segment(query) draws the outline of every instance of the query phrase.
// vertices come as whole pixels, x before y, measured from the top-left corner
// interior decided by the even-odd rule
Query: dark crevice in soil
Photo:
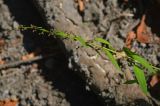
[[[69,101],[71,105],[72,106],[90,106],[88,105],[96,106],[100,106],[102,105],[98,100],[96,96],[91,92],[86,91],[85,88],[85,83],[68,69],[67,66],[67,60],[63,53],[61,53],[52,58],[51,58],[48,60],[44,60],[38,63],[41,65],[42,69],[42,74],[46,80],[47,81],[51,81],[53,85],[53,89],[57,89],[58,91],[63,92],[66,96],[67,101]],[[15,21],[16,21],[20,24],[24,25],[28,25],[32,24],[34,25],[41,26],[45,27],[45,26],[42,19],[38,13],[32,5],[28,0],[4,0],[4,2],[8,7]],[[40,54],[46,54],[46,52],[51,52],[49,53],[56,52],[60,52],[58,51],[54,51],[54,48],[57,48],[58,45],[56,45],[57,43],[54,39],[42,36],[36,36],[36,34],[29,31],[24,31],[26,32],[22,32],[24,36],[23,38],[23,42],[26,50],[29,52],[31,52],[38,48],[42,48],[42,51],[44,51]],[[46,66],[47,65],[50,64],[51,68],[48,69]],[[48,64],[47,64],[46,61],[49,61]]]
[[[34,24],[32,25],[43,26],[44,28],[44,24],[41,22],[43,22],[40,16],[36,10],[34,8],[29,1],[25,0],[17,0],[19,1],[11,0],[5,0],[4,3],[9,6],[8,7],[14,20],[15,20],[21,25],[27,25]],[[34,42],[34,40],[39,39],[39,37],[35,37],[35,34],[34,33],[29,31],[24,31],[26,32],[22,32],[24,36],[23,38],[23,42],[26,50],[29,51],[29,52],[34,50],[37,45],[38,47],[39,43],[40,42]]]

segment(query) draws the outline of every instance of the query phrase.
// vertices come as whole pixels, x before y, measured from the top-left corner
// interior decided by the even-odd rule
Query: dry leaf
[[[34,58],[35,57],[35,53],[31,52],[33,53],[28,54],[24,56],[22,56],[22,60],[25,60],[23,61]]]
[[[4,39],[0,38],[0,46],[3,46],[5,43]]]
[[[146,15],[143,15],[141,21],[141,22],[137,29],[137,40],[142,43],[149,43],[150,42],[150,38],[147,32],[146,27],[145,21]]]
[[[131,48],[131,42],[136,38],[136,34],[132,31],[130,33],[129,31],[127,38],[125,42],[125,44],[127,48]]]
[[[150,86],[153,87],[158,83],[160,82],[160,75],[155,74],[157,75],[153,75],[150,82]]]
[[[5,61],[1,59],[0,60],[0,65],[6,64],[5,63]]]
[[[17,106],[18,105],[18,101],[10,100],[3,100],[5,101],[0,101],[0,106]]]
[[[78,0],[79,11],[82,12],[84,11],[84,0]]]

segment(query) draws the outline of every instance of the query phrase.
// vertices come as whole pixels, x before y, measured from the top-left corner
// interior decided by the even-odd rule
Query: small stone
[[[156,55],[151,55],[150,58],[153,64],[156,65],[159,63],[157,59]]]
[[[39,99],[42,99],[47,98],[48,95],[47,92],[42,91],[44,90],[40,90],[39,89],[38,94]]]
[[[115,48],[119,50],[121,50],[124,46],[124,42],[116,36],[114,35],[115,36],[110,36],[109,38],[109,42],[110,42],[112,46],[113,44],[113,48]]]
[[[18,101],[18,98],[14,95],[12,95],[11,98],[11,100],[16,101]]]
[[[19,25],[15,20],[13,23],[13,28],[18,29]]]
[[[160,60],[160,51],[157,55],[157,56]]]
[[[90,91],[90,87],[86,85],[86,87],[85,87],[87,91]]]
[[[39,70],[35,68],[31,68],[30,71],[30,73],[33,73],[38,71]]]
[[[141,45],[144,49],[146,46],[146,44],[145,43],[141,43]]]
[[[27,104],[25,100],[21,100],[20,102],[20,106],[27,106]]]
[[[68,102],[67,104],[67,102],[64,98],[61,103],[61,106],[70,106]]]

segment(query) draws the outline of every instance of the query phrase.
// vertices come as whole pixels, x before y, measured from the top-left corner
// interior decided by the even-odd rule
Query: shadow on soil
[[[58,52],[57,55],[56,55],[49,59],[48,60],[40,61],[39,64],[42,68],[43,69],[42,74],[45,78],[48,81],[52,81],[53,85],[53,88],[58,89],[58,91],[65,93],[67,101],[72,105],[70,106],[88,106],[90,105],[95,106],[99,106],[103,105],[99,102],[97,97],[91,92],[87,92],[85,89],[85,83],[72,72],[67,68],[67,59],[66,59],[64,54],[59,48],[56,41],[53,39],[47,37],[41,36],[34,36],[37,35],[32,33],[34,32],[24,31],[26,32],[22,32],[24,36],[23,41],[25,48],[28,52],[31,52],[38,48],[42,49],[41,55],[42,54],[43,55],[44,54]],[[29,25],[31,24],[45,27],[41,18],[39,14],[28,0],[4,0],[4,2],[8,7],[11,13],[11,14],[18,23],[22,25]],[[47,65],[50,64],[50,68],[46,68],[46,61],[48,62]]]

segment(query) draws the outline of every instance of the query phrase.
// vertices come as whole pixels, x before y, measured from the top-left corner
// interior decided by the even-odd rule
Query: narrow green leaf
[[[114,49],[110,43],[106,40],[102,38],[98,37],[97,38],[96,36],[95,41],[108,45],[109,47],[110,48],[114,50]]]
[[[131,56],[136,54],[129,49],[124,47],[123,49],[126,54],[130,57],[133,57]]]
[[[134,55],[132,56],[133,58],[134,59],[141,64],[146,68],[149,69],[147,70],[151,72],[149,73],[156,73],[156,71],[155,71],[147,60],[137,55]]]
[[[102,49],[108,57],[109,59],[116,68],[120,71],[121,71],[121,70],[116,60],[112,54],[105,48]]]
[[[138,83],[137,80],[128,80],[123,84],[131,84]]]
[[[147,69],[149,69],[147,70],[151,72],[149,73],[156,73],[156,69],[155,71],[152,66],[146,59],[131,51],[127,48],[122,49],[124,50],[126,54],[137,62],[139,63]]]
[[[58,37],[63,38],[67,38],[68,36],[68,34],[60,31],[55,31],[54,34]]]
[[[148,90],[147,89],[147,85],[144,73],[139,67],[135,65],[133,68],[136,78],[140,87],[145,94],[147,94]]]
[[[111,44],[106,40],[102,38],[97,37],[96,36],[95,41],[97,41],[104,44],[109,45]]]
[[[86,43],[86,42],[81,36],[77,36],[74,38],[80,42],[82,46],[87,46]]]

